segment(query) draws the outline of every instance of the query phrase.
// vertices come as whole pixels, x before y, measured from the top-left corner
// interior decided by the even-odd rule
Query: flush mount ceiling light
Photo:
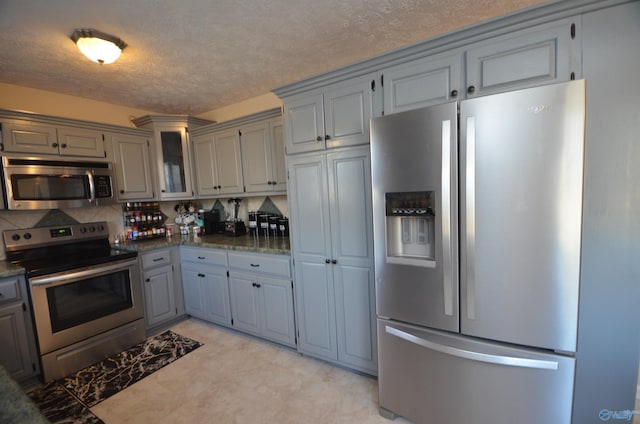
[[[71,38],[76,44],[82,53],[92,61],[102,64],[109,64],[115,62],[120,55],[122,50],[126,47],[126,43],[117,37],[109,35],[93,29],[80,29],[73,32]]]

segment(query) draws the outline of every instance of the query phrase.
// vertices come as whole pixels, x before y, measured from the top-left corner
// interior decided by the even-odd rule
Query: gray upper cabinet
[[[155,156],[155,168],[157,175],[157,181],[160,200],[168,200],[191,199],[195,194],[193,182],[190,145],[189,140],[189,129],[212,123],[213,122],[187,116],[157,115],[150,115],[133,120],[134,124],[139,127],[154,130],[152,151]]]
[[[51,125],[29,121],[12,121],[2,122],[3,147],[5,152],[14,153],[27,153],[39,155],[45,154],[56,155],[101,158],[106,156],[104,145],[103,132],[94,129]]]
[[[374,87],[376,74],[372,73],[361,77],[351,79],[330,85],[322,89],[301,94],[285,99],[285,133],[286,153],[291,154],[323,150],[333,148],[365,144],[369,143],[369,119],[373,116],[374,104]]]
[[[486,39],[470,45],[438,54],[400,63],[380,70],[380,80],[383,84],[384,114],[390,114],[460,99],[566,81],[580,77],[579,49],[580,19],[569,18],[526,29],[512,32],[507,35]]]
[[[389,114],[447,102],[455,100],[460,96],[461,78],[461,73],[463,58],[462,51],[429,57],[383,69],[380,72],[383,83],[384,113]]]
[[[377,372],[375,320],[375,301],[373,271],[373,256],[369,151],[366,146],[317,155],[311,154],[289,157],[290,189],[289,194],[291,229],[299,334],[299,348],[301,352],[336,362],[354,369],[373,374]],[[304,224],[312,221],[313,225]]]
[[[579,78],[580,64],[576,52],[579,51],[580,19],[571,18],[557,21],[486,40],[468,46],[466,54],[466,97],[472,97],[570,80],[572,72],[575,78]]]
[[[154,195],[150,156],[149,137],[124,134],[115,134],[107,134],[107,138],[110,140],[113,147],[113,152],[117,182],[116,196],[119,201],[153,199]]]
[[[196,189],[200,197],[227,194],[238,194],[244,191],[242,172],[240,144],[240,135],[238,129],[229,129],[210,133],[193,135],[194,161],[197,185]]]
[[[253,123],[243,127],[241,133],[242,166],[244,179],[246,193],[269,192],[286,192],[285,156],[284,149],[283,129],[282,118],[278,117],[266,121]]]

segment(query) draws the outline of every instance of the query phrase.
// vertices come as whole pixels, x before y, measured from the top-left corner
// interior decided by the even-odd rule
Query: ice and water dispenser
[[[435,267],[435,213],[435,191],[422,191],[420,192],[407,192],[385,193],[387,244],[387,262],[428,267]]]

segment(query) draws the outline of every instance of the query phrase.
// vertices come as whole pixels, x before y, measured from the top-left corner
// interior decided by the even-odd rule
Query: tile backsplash
[[[4,210],[0,211],[0,232],[8,230],[46,225],[62,225],[67,222],[54,222],[58,219],[62,220],[70,218],[80,223],[100,221],[107,221],[111,241],[118,235],[122,235],[124,230],[122,204],[115,205],[83,208],[63,209],[61,215],[51,214],[49,210],[13,211]],[[267,198],[263,197],[245,197],[240,203],[239,218],[248,223],[248,212],[258,210]],[[160,202],[160,208],[167,217],[166,223],[173,223],[177,214],[175,208],[178,201]],[[278,209],[286,216],[288,215],[287,196],[270,196],[269,198]],[[193,201],[200,208],[207,210],[211,209],[217,199],[202,199]],[[223,204],[228,215],[232,218],[233,206],[228,203],[228,199],[218,199]],[[0,260],[6,260],[6,255],[3,241],[0,250]],[[46,218],[46,224],[42,224],[43,218]]]

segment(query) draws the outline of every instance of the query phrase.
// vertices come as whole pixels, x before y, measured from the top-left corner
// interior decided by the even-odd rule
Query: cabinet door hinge
[[[230,276],[229,271],[226,271],[227,278],[228,277]]]
[[[232,327],[234,324],[234,320],[232,317],[231,322]]]
[[[576,35],[576,28],[575,23],[572,23],[570,29],[570,34],[572,39],[574,39]]]
[[[147,145],[149,149],[150,146],[150,142],[151,141],[147,140]]]
[[[374,93],[375,92],[375,79],[371,81],[371,89]]]
[[[570,80],[575,80],[575,72],[571,72],[570,75]]]
[[[184,129],[185,129],[185,133],[189,133],[189,131],[188,127],[185,126]]]
[[[105,136],[106,135],[102,134],[102,140],[105,141]]]
[[[381,87],[384,87],[384,78],[383,73],[380,77],[380,78],[381,84],[380,82]]]
[[[293,290],[293,280],[291,280],[291,287]]]
[[[22,303],[22,309],[25,313],[26,311],[26,304],[24,303]]]
[[[36,367],[35,363],[32,363],[32,369],[34,373],[36,371]]]
[[[238,130],[238,135],[241,136],[242,136],[241,130]]]

